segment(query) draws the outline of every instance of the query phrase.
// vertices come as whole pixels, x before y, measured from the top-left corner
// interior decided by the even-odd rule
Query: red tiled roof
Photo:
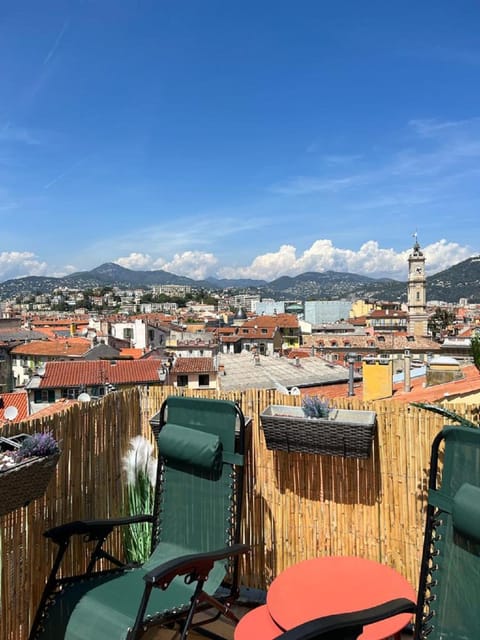
[[[95,361],[70,361],[48,362],[45,367],[45,372],[38,387],[43,389],[48,388],[77,387],[82,385],[93,386],[110,383],[115,385],[146,384],[159,381],[158,371],[159,367],[159,359],[139,359],[141,360]]]
[[[348,393],[348,382],[341,383],[317,386],[316,387],[300,388],[302,396],[307,396],[316,395],[325,398],[332,399],[343,397],[347,397]],[[355,385],[354,389],[356,398],[361,397],[361,394]]]
[[[51,318],[39,317],[37,316],[29,318],[29,321],[35,328],[40,327],[52,327],[57,328],[62,327],[69,328],[73,324],[77,326],[77,329],[80,326],[88,326],[89,322],[89,316],[73,316],[66,318]]]
[[[464,378],[445,383],[424,387],[425,377],[412,378],[411,383],[411,391],[407,392],[404,391],[403,383],[395,384],[394,391],[393,399],[402,402],[432,402],[454,397],[467,395],[476,391],[480,391],[480,374],[474,365],[469,365],[461,369]]]
[[[254,339],[259,339],[257,340],[266,339],[273,339],[277,330],[277,327],[270,328],[250,327],[246,327],[245,324],[239,328],[238,335],[239,338]]]
[[[30,415],[26,420],[32,420],[45,417],[50,416],[65,410],[71,406],[75,404],[80,404],[79,400],[65,398],[57,401]]]
[[[6,393],[0,394],[0,425],[7,420],[4,415],[5,409],[10,406],[16,407],[18,413],[15,419],[12,420],[13,423],[17,423],[27,418],[28,414],[28,396],[26,392],[20,392],[16,393]]]
[[[91,347],[90,341],[84,338],[77,338],[73,337],[67,339],[45,340],[36,340],[16,346],[11,351],[12,354],[20,354],[36,356],[65,357],[76,357],[84,355]]]
[[[464,396],[476,391],[480,390],[480,374],[473,364],[462,368],[463,379],[453,381],[428,387],[424,387],[426,377],[422,376],[411,378],[411,388],[410,392],[404,392],[404,382],[396,383],[393,390],[393,396],[384,399],[398,401],[403,403],[416,402],[436,402],[447,399]],[[337,384],[301,389],[302,395],[317,395],[331,399],[348,396],[348,383],[341,383]],[[363,399],[363,383],[354,383],[354,394],[357,399]]]
[[[412,341],[405,333],[394,333],[384,336],[378,334],[370,335],[344,334],[334,334],[326,332],[304,336],[303,342],[305,346],[328,347],[343,347],[363,349],[372,348],[382,350],[398,350],[402,351],[408,348],[413,351],[425,351],[438,352],[441,348],[440,344],[425,337],[415,336]]]
[[[143,349],[135,348],[122,348],[124,349],[120,349],[120,356],[123,357],[129,357],[133,359],[137,359],[141,358],[144,354],[144,350]]]
[[[296,315],[284,313],[271,316],[266,315],[262,316],[257,316],[251,319],[245,321],[242,325],[242,327],[254,327],[254,326],[266,328],[273,328],[277,327],[282,328],[299,328],[299,323]]]
[[[175,361],[172,371],[174,374],[183,373],[208,373],[215,371],[214,367],[213,358],[207,357],[178,357]]]
[[[311,357],[311,350],[309,349],[292,349],[287,355],[288,360],[289,359],[302,358],[306,358]]]

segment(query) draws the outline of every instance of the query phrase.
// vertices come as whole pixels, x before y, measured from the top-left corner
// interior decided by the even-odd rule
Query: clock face
[[[418,266],[417,268],[416,266],[415,272],[419,274],[421,274],[423,270],[422,271],[422,267]]]

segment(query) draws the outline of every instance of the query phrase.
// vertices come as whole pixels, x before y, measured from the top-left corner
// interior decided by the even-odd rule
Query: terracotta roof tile
[[[209,373],[215,371],[213,358],[207,357],[178,357],[175,361],[172,371],[174,374],[183,373]]]
[[[120,349],[120,356],[123,357],[129,357],[134,359],[138,359],[142,357],[144,355],[144,351],[143,349],[135,348],[123,348],[125,349]]]
[[[266,339],[273,339],[275,334],[277,330],[276,327],[246,327],[244,323],[239,329],[238,336],[239,338],[254,339],[259,339],[257,340]]]
[[[462,396],[480,390],[480,374],[474,365],[470,365],[462,368],[463,378],[446,383],[434,385],[427,387],[423,386],[426,379],[424,375],[418,378],[412,378],[411,383],[411,392],[404,392],[403,383],[395,384],[393,399],[403,402],[434,402],[458,396]]]
[[[82,385],[93,386],[110,383],[115,385],[144,384],[159,382],[158,370],[160,365],[159,359],[152,359],[105,361],[70,361],[48,362],[45,367],[45,372],[38,387],[42,389],[49,388],[77,387]]]
[[[311,357],[311,350],[309,349],[300,349],[296,348],[298,349],[293,349],[287,353],[287,358],[291,359],[300,358],[306,358]]]
[[[30,415],[26,420],[32,420],[45,417],[50,416],[65,410],[71,406],[76,404],[80,404],[79,400],[65,398],[57,401]]]
[[[411,388],[410,392],[404,392],[404,382],[396,383],[393,390],[393,396],[384,400],[392,400],[404,403],[415,402],[434,402],[466,395],[480,389],[480,374],[473,364],[462,368],[464,377],[460,380],[453,381],[428,387],[424,387],[426,376],[411,377]],[[301,390],[303,395],[318,395],[333,399],[337,397],[346,397],[348,393],[348,383],[307,388]],[[354,392],[357,399],[363,399],[363,383],[354,383]]]
[[[12,422],[17,423],[27,418],[28,414],[28,396],[26,392],[20,392],[16,393],[6,393],[0,394],[0,425],[7,420],[4,415],[5,409],[10,406],[13,406],[17,409],[18,413],[16,417]]]
[[[88,326],[89,322],[89,316],[73,316],[66,318],[48,318],[36,316],[29,318],[29,322],[34,326],[39,327],[54,327],[52,328],[64,327],[69,328],[73,324],[77,326]]]
[[[313,387],[301,388],[301,396],[307,396],[316,395],[320,397],[334,400],[335,398],[348,397],[348,382],[342,383],[324,385]],[[361,390],[356,385],[354,386],[355,396],[357,399],[362,397]]]
[[[251,319],[245,321],[242,325],[242,327],[254,327],[254,326],[266,328],[273,328],[277,327],[282,328],[299,328],[299,323],[296,315],[284,313],[271,316],[267,315],[261,316],[257,316]]]
[[[20,354],[37,356],[62,357],[78,357],[84,355],[91,347],[90,341],[86,339],[73,337],[67,339],[45,340],[36,340],[19,345],[13,348],[10,353],[20,355]]]

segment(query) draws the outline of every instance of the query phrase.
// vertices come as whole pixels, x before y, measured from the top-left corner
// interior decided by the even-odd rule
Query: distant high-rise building
[[[352,302],[347,300],[338,300],[318,301],[305,301],[304,316],[305,321],[315,325],[325,324],[337,322],[348,318],[352,307]]]

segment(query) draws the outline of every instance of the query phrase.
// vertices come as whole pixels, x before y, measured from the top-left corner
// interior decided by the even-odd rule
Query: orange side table
[[[356,611],[375,606],[396,598],[406,598],[416,601],[416,593],[406,579],[392,568],[376,562],[356,557],[343,557],[329,556],[303,561],[285,570],[274,580],[267,593],[267,609],[274,623],[283,630],[288,630],[307,621],[324,616]],[[362,640],[384,640],[392,636],[399,638],[400,631],[407,625],[411,618],[411,614],[401,614],[391,618],[366,626],[360,638]]]

